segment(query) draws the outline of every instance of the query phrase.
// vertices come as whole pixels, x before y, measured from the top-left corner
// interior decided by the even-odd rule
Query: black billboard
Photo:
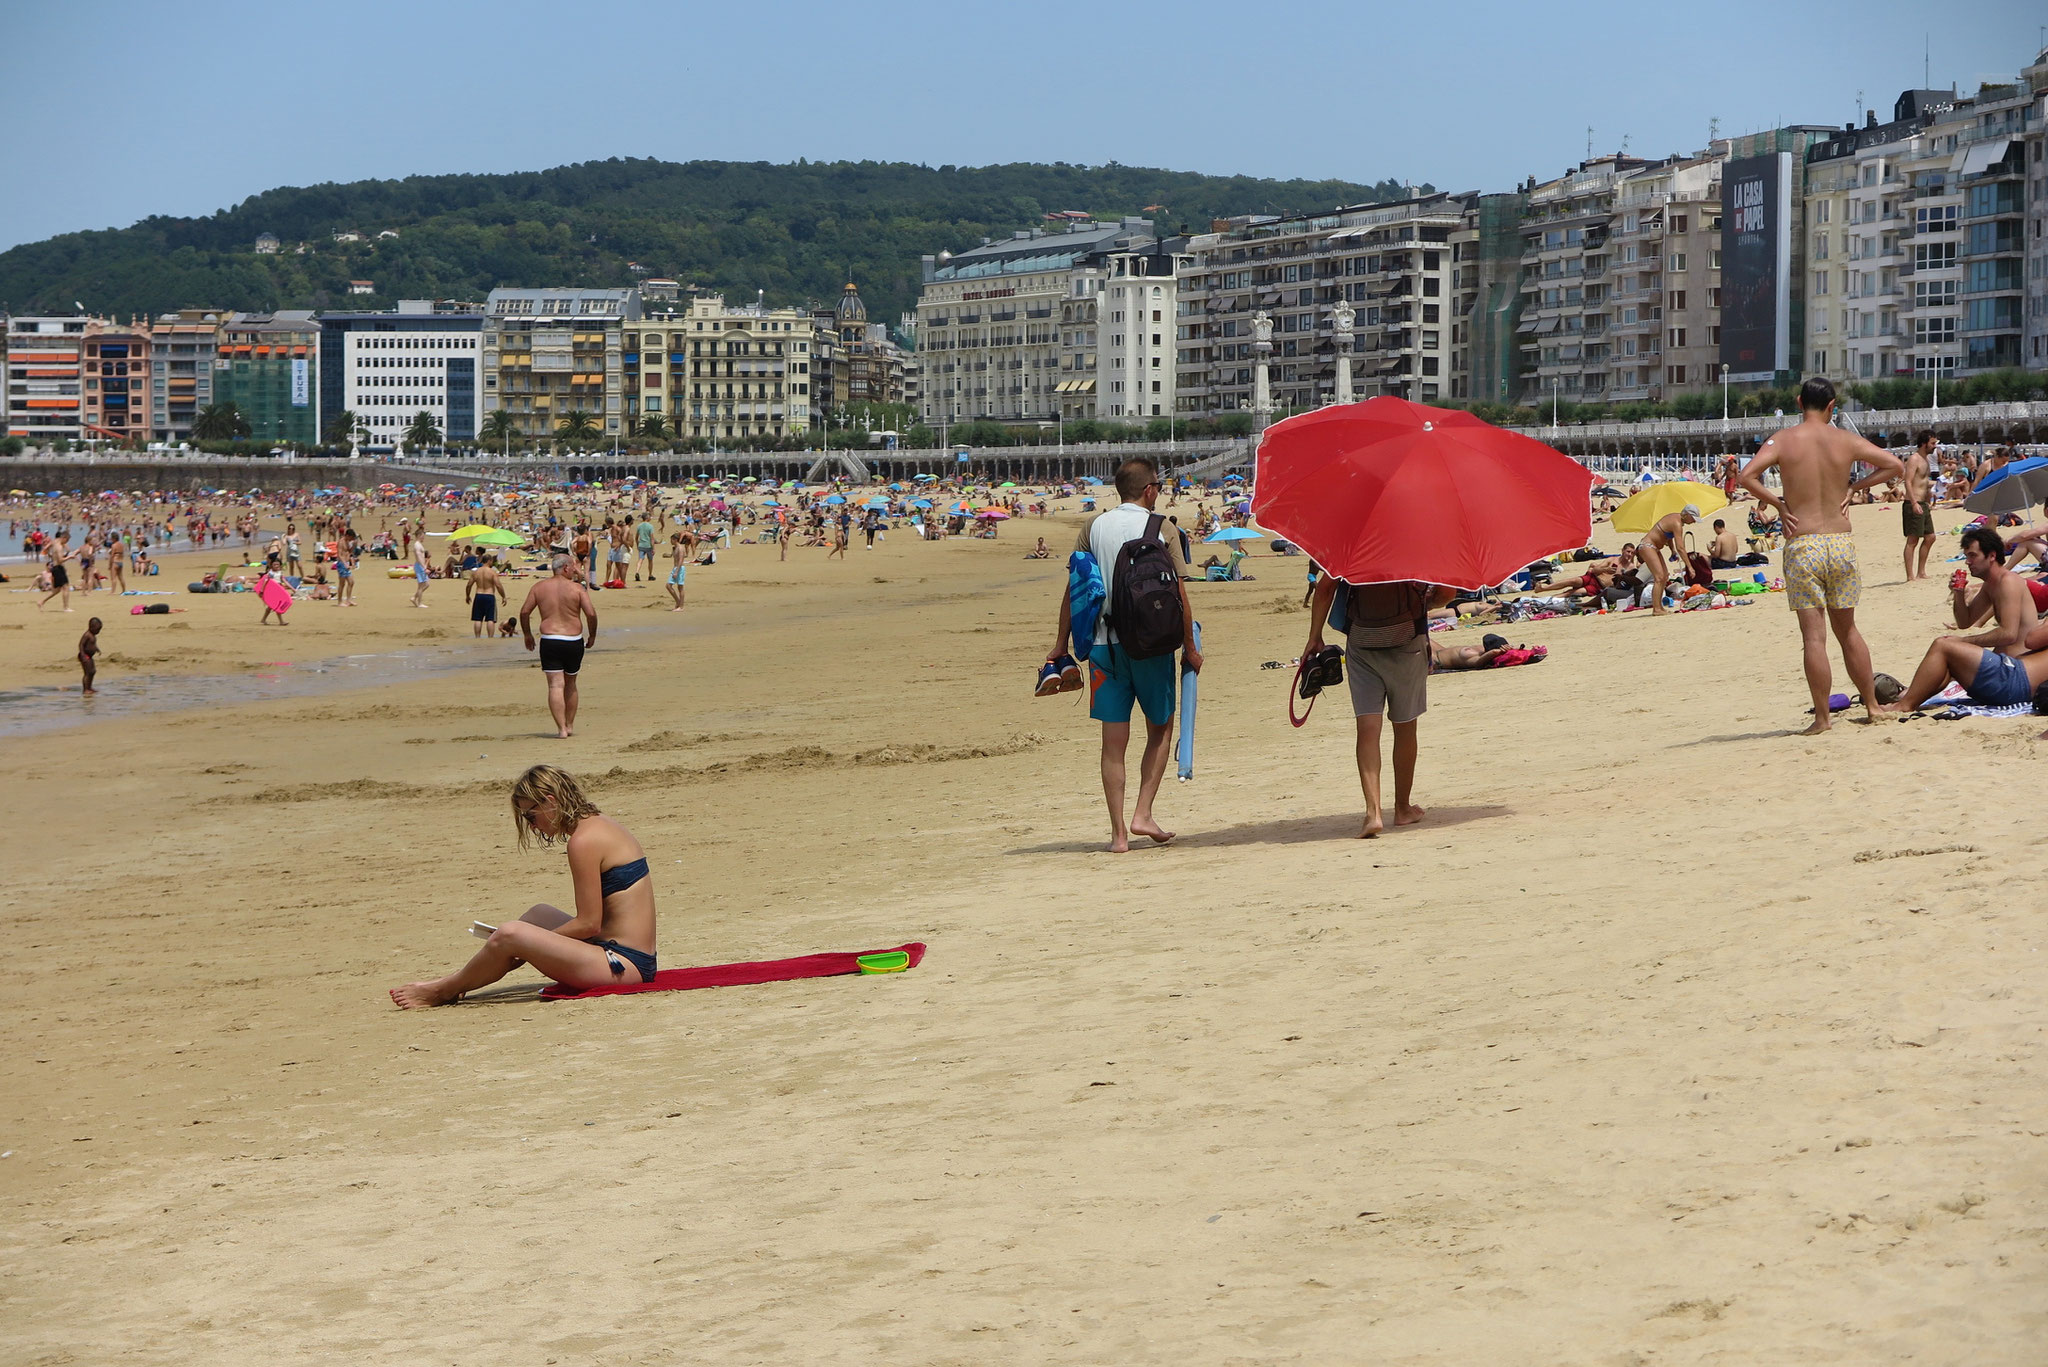
[[[1729,369],[1731,379],[1769,381],[1790,367],[1791,211],[1792,160],[1787,152],[1729,161],[1724,168],[1722,188],[1721,363]]]

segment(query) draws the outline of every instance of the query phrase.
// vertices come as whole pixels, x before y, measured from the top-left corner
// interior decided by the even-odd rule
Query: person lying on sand
[[[404,1009],[451,1004],[465,993],[496,982],[524,962],[564,986],[583,989],[651,982],[656,972],[656,911],[649,867],[642,847],[632,834],[598,810],[569,773],[550,765],[534,765],[513,784],[511,802],[520,848],[537,837],[544,845],[565,844],[574,891],[574,915],[549,904],[535,904],[519,919],[496,926],[485,944],[460,970],[435,980],[410,983],[389,992],[395,1003]]]
[[[1510,646],[1506,638],[1490,633],[1483,637],[1480,645],[1458,645],[1446,642],[1431,641],[1431,672],[1440,672],[1488,668]]]

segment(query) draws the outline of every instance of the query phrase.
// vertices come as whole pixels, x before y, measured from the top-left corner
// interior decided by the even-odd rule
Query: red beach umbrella
[[[1429,407],[1393,397],[1377,397],[1361,403],[1328,407],[1285,420],[1266,431],[1258,453],[1253,514],[1257,523],[1297,544],[1331,573],[1354,584],[1418,580],[1470,590],[1494,585],[1538,559],[1587,544],[1592,530],[1588,492],[1593,478],[1585,467],[1538,441],[1490,425],[1468,413]]]

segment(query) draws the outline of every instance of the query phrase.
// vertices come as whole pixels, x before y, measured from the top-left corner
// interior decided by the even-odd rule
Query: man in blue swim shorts
[[[2034,600],[2024,581],[2005,567],[2005,544],[1996,529],[1981,526],[1968,528],[1961,537],[1968,576],[1981,580],[1981,589],[1966,596],[1968,579],[1951,591],[1957,621],[1978,622],[1989,612],[1994,621],[1993,629],[1971,636],[1943,636],[1932,642],[1904,696],[1884,710],[1908,715],[1953,682],[1963,685],[1973,703],[1990,708],[2030,703],[2048,677],[2048,634],[2041,628]]]
[[[1153,805],[1172,750],[1179,671],[1173,653],[1135,660],[1123,648],[1105,610],[1097,619],[1095,641],[1088,660],[1091,685],[1090,717],[1102,725],[1100,776],[1113,830],[1109,852],[1126,852],[1133,832],[1161,845],[1174,839],[1154,818]],[[1103,572],[1106,602],[1114,602],[1117,555],[1127,542],[1144,535],[1161,487],[1156,464],[1140,456],[1123,462],[1114,479],[1122,503],[1089,521],[1074,549],[1092,554]],[[1146,724],[1146,743],[1140,766],[1140,787],[1131,819],[1126,824],[1123,814],[1132,707],[1142,709]],[[1185,638],[1181,653],[1187,668],[1199,672],[1203,658],[1190,637],[1193,618],[1183,582],[1180,589]],[[1063,589],[1054,654],[1063,650],[1071,619],[1072,604]],[[1188,570],[1179,537],[1168,533],[1162,539],[1183,581]]]

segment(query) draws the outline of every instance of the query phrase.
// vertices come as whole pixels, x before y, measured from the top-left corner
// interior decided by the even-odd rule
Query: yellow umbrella
[[[449,538],[460,539],[471,537],[489,531],[498,530],[485,524],[469,524],[446,534]]]
[[[1690,480],[1654,484],[1631,496],[1614,511],[1611,521],[1615,530],[1623,532],[1647,532],[1662,518],[1692,504],[1702,517],[1727,506],[1727,500],[1719,489]]]

